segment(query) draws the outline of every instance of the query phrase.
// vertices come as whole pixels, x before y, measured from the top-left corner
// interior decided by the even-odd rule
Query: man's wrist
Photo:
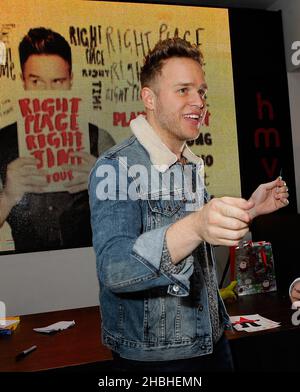
[[[6,215],[7,216],[11,210],[15,205],[17,202],[5,192],[5,189],[3,189],[0,193],[0,202],[2,213]]]
[[[191,228],[192,226],[194,237],[195,235],[195,240],[196,240],[200,243],[205,240],[204,239],[201,234],[202,229],[201,218],[201,211],[202,209],[199,210],[191,214],[190,217],[192,219],[192,223]]]

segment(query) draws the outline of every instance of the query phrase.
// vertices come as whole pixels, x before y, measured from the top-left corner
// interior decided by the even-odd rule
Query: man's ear
[[[141,97],[144,104],[145,108],[152,111],[155,107],[155,104],[156,96],[154,92],[151,88],[147,87],[143,87],[141,91]]]

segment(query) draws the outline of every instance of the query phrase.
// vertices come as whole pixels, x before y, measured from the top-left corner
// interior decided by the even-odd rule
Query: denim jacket
[[[191,188],[188,197],[178,197],[182,189],[177,183],[182,173],[182,165],[176,163],[172,166],[174,174],[171,192],[165,186],[164,181],[156,182],[150,179],[151,168],[155,172],[149,154],[136,137],[132,136],[100,157],[91,173],[89,187],[93,242],[96,255],[97,271],[100,288],[100,307],[102,319],[102,333],[103,343],[124,358],[145,361],[170,360],[188,358],[211,353],[213,346],[207,291],[197,256],[197,249],[185,259],[175,266],[170,261],[165,242],[165,233],[169,226],[189,213],[188,204],[195,209],[200,207],[208,198],[206,191],[195,193]],[[231,325],[222,300],[218,292],[219,317],[225,328]],[[211,257],[210,271],[216,280],[213,249],[209,244],[204,243],[205,248]],[[192,164],[192,172],[197,174],[202,164]]]

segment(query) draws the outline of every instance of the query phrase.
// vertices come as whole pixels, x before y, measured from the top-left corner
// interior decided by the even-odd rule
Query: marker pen
[[[17,360],[22,358],[24,357],[35,350],[36,350],[37,346],[35,345],[34,345],[29,348],[23,351],[18,354],[17,354],[16,358]]]

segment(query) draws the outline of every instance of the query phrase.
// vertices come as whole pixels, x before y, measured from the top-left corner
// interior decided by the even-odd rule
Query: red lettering
[[[82,158],[78,157],[70,157],[70,153],[73,153],[74,151],[75,150],[71,148],[67,150],[63,149],[57,151],[57,165],[60,166],[70,163],[73,164],[81,164],[82,162]],[[77,151],[83,150],[82,149],[82,148],[77,149]]]
[[[69,171],[57,172],[51,174],[47,174],[46,177],[48,183],[53,182],[53,181],[56,182],[62,181],[71,180],[73,179],[73,175],[72,170],[67,170]]]
[[[46,127],[48,127],[49,131],[53,131],[54,129],[53,123],[51,118],[49,114],[43,114],[41,121],[40,128],[42,130]],[[38,113],[36,116],[40,116]]]
[[[142,111],[143,112],[136,112],[138,113],[132,112],[131,112],[128,121],[126,117],[126,112],[114,112],[113,115],[113,125],[116,126],[120,125],[123,127],[128,127],[131,121],[131,120],[135,119],[138,115],[143,114],[141,115],[146,115],[146,113]]]
[[[47,135],[47,141],[50,146],[55,146],[53,147],[58,148],[60,145],[60,137],[58,137],[56,132],[54,132]]]
[[[39,134],[38,136],[37,134],[38,144],[40,149],[43,148],[45,148],[46,144],[46,138],[44,134]]]
[[[75,131],[79,130],[79,126],[77,121],[78,115],[79,114],[71,114],[70,117],[70,130],[77,130]]]
[[[41,110],[41,106],[40,101],[37,97],[35,100],[34,98],[32,102],[33,104],[33,112],[37,112]]]
[[[68,110],[68,101],[67,99],[63,99],[62,102],[62,108],[60,110],[63,112],[67,112]]]
[[[47,160],[47,167],[50,168],[54,166],[55,164],[55,158],[53,152],[51,148],[47,148],[46,150]]]
[[[261,148],[266,149],[275,148],[281,148],[281,139],[280,134],[276,128],[272,127],[258,127],[254,132],[254,144],[256,149]],[[268,99],[263,99],[261,93],[257,91],[256,95],[257,107],[257,115],[259,120],[264,121],[263,126],[268,121],[274,121],[274,112],[272,102]],[[259,159],[266,174],[270,179],[274,177],[278,170],[279,163],[278,162],[278,158],[272,156],[269,158],[263,157]],[[271,144],[271,139],[273,143]]]
[[[114,112],[113,115],[113,125],[116,126],[118,125],[121,120],[121,113],[117,112]]]
[[[126,117],[126,113],[124,113],[126,112],[122,113],[122,125],[121,123],[122,127],[127,127],[128,125],[127,124]]]
[[[71,169],[67,171],[67,176],[69,180],[72,180],[73,178],[73,174]]]
[[[34,115],[28,115],[27,117],[26,115],[25,122],[25,132],[26,134],[30,133],[30,125],[32,121],[33,123],[34,119]]]
[[[82,163],[82,158],[69,156],[71,152],[83,150],[83,135],[79,128],[78,119],[78,114],[81,98],[74,98],[70,99],[64,98],[56,98],[58,99],[48,98],[43,100],[26,98],[26,99],[19,100],[20,110],[24,118],[25,134],[25,142],[27,149],[36,160],[37,168],[52,168],[70,163],[78,165]],[[72,177],[72,172],[60,172],[59,179],[64,180]],[[58,181],[57,174],[53,175],[46,176],[48,182],[54,181]]]
[[[54,105],[54,99],[50,98],[43,100],[41,106],[42,111],[46,112],[50,115],[48,116],[53,116],[54,112],[55,112]]]
[[[26,98],[25,99],[21,99],[19,100],[19,104],[22,116],[25,117],[31,114],[32,114],[32,112],[29,106],[30,102],[30,99]]]
[[[133,112],[131,112],[129,120],[127,124],[128,127],[130,124],[131,120],[135,119],[137,117],[135,113]]]
[[[58,182],[60,178],[59,173],[55,172],[57,173],[53,173],[52,177],[53,177],[54,182]]]
[[[66,150],[62,149],[57,151],[57,164],[60,166],[64,164],[68,164],[69,160],[69,156],[70,150]]]
[[[256,95],[257,101],[258,114],[258,118],[261,120],[263,120],[263,108],[266,107],[268,111],[268,119],[273,120],[274,120],[274,114],[273,107],[270,101],[268,100],[263,100],[259,91]]]
[[[74,136],[72,132],[62,132],[61,134],[62,146],[73,146],[73,142]]]
[[[258,148],[259,148],[260,144],[260,135],[263,135],[265,144],[266,149],[270,148],[270,136],[273,135],[273,137],[275,140],[275,144],[276,148],[279,148],[281,144],[280,137],[278,130],[274,128],[257,128],[254,135],[255,141],[255,147]]]
[[[78,113],[79,107],[79,103],[81,100],[81,98],[72,98],[71,100],[70,98],[71,106],[71,113]]]
[[[33,156],[37,161],[37,169],[43,168],[44,167],[43,156],[43,151],[41,150],[37,150],[31,153]]]
[[[63,113],[59,114],[57,114],[55,118],[55,128],[60,131],[63,131],[67,129],[68,125],[68,123],[67,122],[63,122],[63,120],[67,118],[67,114]]]
[[[43,149],[32,151],[31,154],[37,161],[37,168],[39,169],[44,167],[51,168],[56,165],[57,166],[61,166],[65,164],[78,165],[82,164],[82,158],[78,157],[70,156],[71,153],[75,153],[73,148],[66,149],[54,150],[49,147],[45,150],[41,150]],[[76,151],[80,151],[84,148],[77,148]]]
[[[34,126],[33,130],[36,134],[37,133],[41,132],[41,128],[39,127],[39,123],[40,115],[38,112],[36,115],[35,113],[34,120]]]
[[[37,147],[37,146],[34,139],[35,139],[35,136],[31,135],[28,136],[27,135],[25,139],[27,147],[27,148],[29,151],[33,149],[36,149]]]

